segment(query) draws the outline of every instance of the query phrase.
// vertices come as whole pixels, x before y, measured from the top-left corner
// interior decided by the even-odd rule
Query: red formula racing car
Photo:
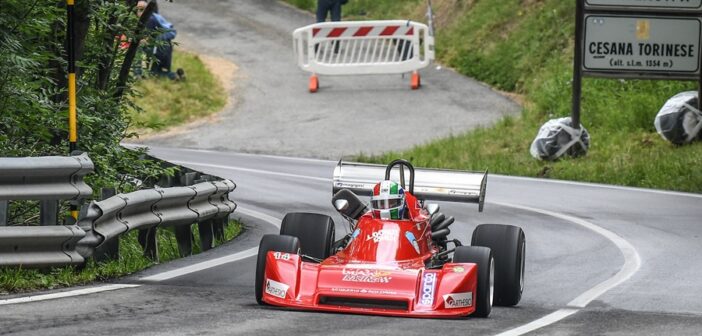
[[[335,224],[329,216],[310,213],[288,213],[283,220],[279,235],[265,235],[260,242],[256,272],[255,295],[258,303],[308,310],[396,316],[429,317],[489,316],[493,304],[511,306],[520,302],[524,284],[525,236],[521,228],[509,225],[482,224],[473,231],[471,246],[464,246],[459,240],[447,238],[454,219],[438,212],[439,205],[425,202],[433,200],[477,203],[482,212],[487,174],[431,169],[416,169],[407,161],[397,160],[386,166],[339,162],[334,172],[332,205],[349,221],[350,233],[335,241]],[[363,203],[357,195],[371,196],[370,204]],[[406,169],[409,173],[408,185],[404,184]]]

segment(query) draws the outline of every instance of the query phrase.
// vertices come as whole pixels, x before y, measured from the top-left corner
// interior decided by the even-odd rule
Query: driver
[[[398,183],[387,180],[379,183],[374,186],[371,198],[371,207],[375,218],[396,220],[403,219],[407,210],[406,206],[404,190]]]

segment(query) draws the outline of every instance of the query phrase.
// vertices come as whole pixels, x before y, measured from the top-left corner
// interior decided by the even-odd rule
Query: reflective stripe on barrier
[[[434,59],[434,40],[425,24],[410,21],[394,20],[392,21],[360,21],[319,23],[296,29],[293,34],[295,55],[298,65],[304,70],[315,74],[330,75],[391,74],[414,72],[429,65]]]

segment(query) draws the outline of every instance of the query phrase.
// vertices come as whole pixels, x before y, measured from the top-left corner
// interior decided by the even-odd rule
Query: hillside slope
[[[679,147],[672,146],[657,135],[653,123],[656,113],[668,98],[679,92],[698,89],[695,82],[587,79],[583,80],[582,123],[590,132],[593,145],[585,158],[546,162],[535,161],[528,153],[528,148],[539,128],[548,119],[570,115],[575,1],[551,0],[434,0],[438,62],[499,89],[523,95],[525,108],[520,118],[507,119],[492,128],[479,130],[424,145],[403,153],[389,153],[381,157],[359,157],[364,160],[382,162],[398,156],[412,159],[417,165],[466,169],[489,169],[493,172],[516,175],[545,177],[697,192],[702,192],[702,175],[697,173],[702,161],[702,143]],[[344,20],[405,18],[426,22],[427,1],[417,0],[351,0],[344,7]],[[293,5],[313,11],[316,0],[286,0]]]

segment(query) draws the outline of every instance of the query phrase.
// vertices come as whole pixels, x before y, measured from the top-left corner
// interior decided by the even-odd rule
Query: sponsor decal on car
[[[472,306],[472,292],[466,292],[464,293],[455,293],[443,295],[444,302],[445,304],[445,308],[463,308]]]
[[[420,304],[428,306],[432,306],[434,301],[434,294],[436,283],[437,277],[436,273],[426,272],[423,276],[421,291]]]
[[[366,294],[375,295],[397,295],[397,291],[385,290],[368,289],[346,288],[334,288],[330,289],[334,292],[345,293]]]
[[[405,234],[405,236],[409,242],[410,242],[417,254],[421,254],[420,249],[418,243],[415,236],[412,232],[408,231],[406,231]]]
[[[344,268],[342,271],[342,281],[354,282],[375,283],[389,283],[392,277],[388,276],[392,273],[388,271],[365,269],[354,269]]]
[[[373,240],[373,242],[377,243],[381,241],[394,241],[398,239],[399,235],[399,230],[395,229],[381,229],[381,230],[373,232],[366,237],[366,241]]]
[[[454,266],[452,269],[454,273],[461,273],[465,272],[465,268],[461,266]]]
[[[289,288],[289,286],[285,284],[269,279],[266,280],[265,292],[270,295],[280,298],[285,299],[286,297],[287,291]]]

